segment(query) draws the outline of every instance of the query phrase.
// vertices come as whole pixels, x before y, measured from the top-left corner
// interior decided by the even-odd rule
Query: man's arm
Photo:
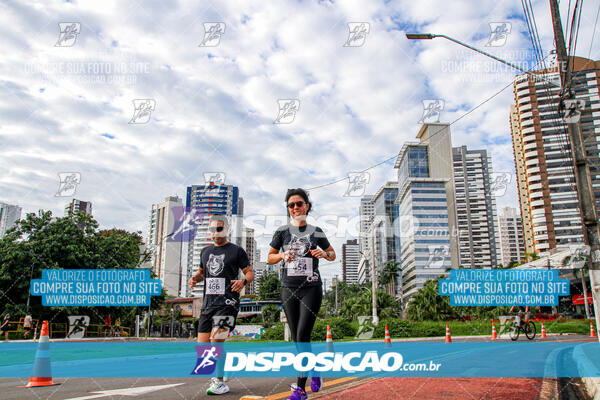
[[[240,280],[233,280],[232,283],[232,291],[236,292],[240,292],[244,286],[254,280],[254,274],[252,266],[248,266],[242,269],[242,271],[244,275],[242,279]]]
[[[204,277],[203,270],[203,268],[199,268],[197,273],[193,276],[190,278],[189,283],[190,288],[193,289],[198,283],[203,281]]]

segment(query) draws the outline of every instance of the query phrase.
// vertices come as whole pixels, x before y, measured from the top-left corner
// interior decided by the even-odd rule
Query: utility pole
[[[336,275],[335,278],[335,308],[336,314],[337,316],[338,304],[338,275]]]
[[[369,263],[370,266],[372,299],[372,321],[373,325],[378,325],[379,319],[377,314],[377,310],[376,291],[377,285],[375,269],[374,263],[371,263],[367,255],[370,255],[370,251],[369,251],[366,256],[363,252],[359,251],[362,256],[361,262]]]
[[[593,300],[597,333],[600,320],[600,234],[598,228],[598,216],[596,211],[594,194],[592,188],[590,172],[587,164],[582,132],[579,120],[568,119],[567,123],[575,169],[575,177],[580,210],[583,224],[585,242],[590,248],[590,256],[589,270],[592,300]],[[571,89],[571,71],[567,67],[568,55],[566,49],[558,4],[557,0],[549,0],[550,4],[559,70],[561,81],[561,101],[563,106],[565,100],[573,99],[573,93]],[[600,342],[600,335],[597,335]]]

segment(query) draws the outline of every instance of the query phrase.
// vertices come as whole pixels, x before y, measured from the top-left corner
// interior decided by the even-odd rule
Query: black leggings
[[[282,303],[291,332],[293,342],[311,342],[311,335],[322,301],[322,285],[317,286],[307,286],[299,288],[295,288],[281,287],[281,294]]]
[[[298,352],[311,352],[311,335],[322,301],[323,294],[321,285],[316,286],[307,286],[299,288],[295,288],[281,287],[281,297],[283,306],[290,329],[293,341],[295,342]],[[307,378],[304,374],[300,373],[297,380],[297,385],[305,390]]]

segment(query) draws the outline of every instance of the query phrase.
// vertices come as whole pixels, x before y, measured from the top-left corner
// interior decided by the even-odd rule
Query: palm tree
[[[391,296],[395,296],[395,289],[396,287],[395,282],[397,274],[399,270],[399,263],[394,261],[390,261],[384,266],[380,275],[379,282],[385,289],[386,293],[390,294]]]
[[[438,281],[445,276],[441,276],[433,280],[428,280],[420,291],[414,295],[408,304],[407,309],[407,315],[408,319],[419,321],[428,320],[444,320],[449,317],[454,316],[455,312],[450,305],[449,297],[439,295],[438,290]]]

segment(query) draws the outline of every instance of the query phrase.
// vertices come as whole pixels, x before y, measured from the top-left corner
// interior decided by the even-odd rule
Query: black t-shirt
[[[247,254],[243,248],[229,242],[222,246],[210,245],[202,249],[200,268],[203,268],[204,279],[203,304],[203,308],[215,307],[232,306],[239,307],[239,292],[233,292],[231,289],[231,281],[239,279],[239,271],[250,265]]]
[[[315,286],[322,285],[322,281],[318,269],[319,259],[310,255],[310,250],[318,248],[317,246],[324,250],[330,247],[330,244],[321,228],[310,225],[298,226],[288,224],[278,228],[273,236],[270,246],[279,251],[283,248],[283,251],[293,250],[297,252],[294,261],[288,263],[284,261],[283,265],[282,284],[283,287],[294,287]]]

